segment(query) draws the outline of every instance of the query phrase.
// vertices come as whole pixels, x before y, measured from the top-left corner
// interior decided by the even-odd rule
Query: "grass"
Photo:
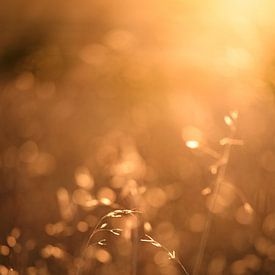
[[[207,216],[202,234],[198,251],[192,275],[197,275],[201,274],[201,267],[206,249],[209,236],[211,228],[212,221],[214,217],[215,211],[217,204],[217,200],[220,193],[221,185],[226,184],[226,173],[228,164],[230,160],[230,157],[232,146],[237,145],[243,145],[243,141],[235,138],[237,127],[238,112],[234,111],[224,117],[225,124],[229,127],[230,131],[229,136],[224,138],[220,140],[220,145],[225,146],[221,155],[208,147],[206,151],[203,147],[202,151],[207,153],[211,156],[216,159],[215,164],[211,166],[211,172],[216,174],[216,178],[213,189],[213,198],[208,208]],[[243,203],[244,207],[247,211],[254,211],[250,205],[245,198],[243,194],[239,189],[232,185],[231,185],[236,193],[241,199]],[[211,191],[210,187],[203,190],[207,196]]]
[[[113,218],[121,218],[129,215],[133,216],[137,214],[141,214],[142,212],[137,210],[119,209],[110,212],[100,218],[98,222],[94,228],[90,233],[87,241],[84,248],[81,253],[81,259],[83,259],[86,252],[89,246],[97,244],[98,245],[103,246],[107,245],[107,241],[105,238],[98,241],[93,241],[93,239],[97,233],[102,232],[110,233],[119,237],[123,229],[119,228],[108,228],[108,219]],[[147,234],[145,234],[146,239],[140,239],[141,242],[151,243],[150,244],[156,247],[164,250],[169,258],[178,264],[185,275],[190,275],[186,269],[174,250],[170,251],[167,247],[157,241]],[[76,273],[77,275],[81,274],[82,267],[79,266]]]

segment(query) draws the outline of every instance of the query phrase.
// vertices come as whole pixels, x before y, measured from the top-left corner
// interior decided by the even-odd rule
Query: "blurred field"
[[[1,2],[0,18],[0,275],[92,274],[101,275],[172,275],[185,274],[181,265],[192,275],[245,274],[275,274],[275,104],[274,100],[275,82],[275,1],[244,0],[220,1],[179,0],[159,1],[109,1],[28,1]],[[121,213],[114,210],[134,210]]]

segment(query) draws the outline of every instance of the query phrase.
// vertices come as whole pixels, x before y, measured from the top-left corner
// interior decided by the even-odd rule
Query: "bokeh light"
[[[56,1],[52,3],[45,0],[24,2],[17,0],[1,2],[0,73],[0,275],[35,274],[160,275],[275,274],[275,104],[274,3],[270,1],[250,0],[227,0],[111,1]]]

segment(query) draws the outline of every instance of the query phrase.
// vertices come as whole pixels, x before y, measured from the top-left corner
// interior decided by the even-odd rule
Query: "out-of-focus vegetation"
[[[275,5],[273,1],[238,0],[200,1],[196,0],[142,1],[109,0],[95,1],[16,1],[1,2],[0,15],[0,269],[0,274],[40,274],[154,275],[201,274],[275,274],[275,123],[274,87],[275,83],[274,50]]]

